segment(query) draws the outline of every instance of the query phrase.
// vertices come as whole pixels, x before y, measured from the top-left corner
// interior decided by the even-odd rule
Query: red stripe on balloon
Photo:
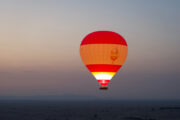
[[[120,35],[114,32],[108,31],[98,31],[91,33],[86,36],[83,40],[81,44],[81,45],[90,44],[119,44],[127,46],[127,44],[124,38]]]
[[[90,65],[86,65],[87,68],[92,72],[117,72],[121,67],[121,65],[116,65],[102,64],[92,64]]]
[[[102,86],[107,86],[110,80],[97,80],[101,85]]]

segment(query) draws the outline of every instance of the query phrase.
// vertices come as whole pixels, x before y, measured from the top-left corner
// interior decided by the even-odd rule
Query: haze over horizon
[[[31,1],[15,0],[2,0],[0,3],[0,34],[0,100],[4,96],[18,96],[22,97],[31,96],[61,96],[66,95],[89,96],[94,96],[99,98],[126,99],[180,99],[180,46],[180,1],[176,0],[171,1],[169,0],[145,1],[139,0],[134,1],[128,0],[111,1],[105,0],[94,0],[88,1],[78,0],[74,1],[64,0],[59,1],[55,0],[48,1],[48,0]],[[128,56],[124,65],[110,82],[108,91],[99,91],[99,84],[83,64],[80,57],[79,51],[80,43],[85,36],[91,32],[99,30],[107,30],[114,31],[120,34],[126,39],[128,46]]]

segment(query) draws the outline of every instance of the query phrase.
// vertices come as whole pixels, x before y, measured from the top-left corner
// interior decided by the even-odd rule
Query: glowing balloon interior
[[[100,89],[107,89],[107,86],[109,82],[116,73],[122,66],[125,61],[127,56],[128,50],[127,44],[124,38],[120,35],[114,32],[108,31],[97,31],[87,35],[82,41],[80,47],[80,54],[83,62],[88,69],[96,79],[101,85]]]

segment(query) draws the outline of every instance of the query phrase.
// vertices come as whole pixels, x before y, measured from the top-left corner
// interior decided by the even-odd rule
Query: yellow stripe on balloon
[[[85,65],[96,64],[110,64],[119,65],[123,65],[124,62],[127,56],[128,48],[127,46],[119,44],[85,44],[87,45],[82,45],[80,48],[80,54],[83,61]]]
[[[116,72],[92,72],[93,76],[98,80],[111,80],[113,76],[114,76]]]

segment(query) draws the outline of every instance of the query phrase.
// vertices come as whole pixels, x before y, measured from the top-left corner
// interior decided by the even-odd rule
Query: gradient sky
[[[102,98],[123,99],[180,99],[180,13],[180,0],[156,0],[152,1],[138,0],[25,0],[1,0],[0,3],[0,97],[5,96],[55,96],[68,95],[91,96]],[[80,57],[79,50],[80,44],[83,38],[89,33],[98,30],[111,30],[121,34],[126,40],[128,44],[128,57],[123,67],[115,76],[109,85],[109,91],[99,91],[99,87],[98,83],[93,77],[83,64]]]

